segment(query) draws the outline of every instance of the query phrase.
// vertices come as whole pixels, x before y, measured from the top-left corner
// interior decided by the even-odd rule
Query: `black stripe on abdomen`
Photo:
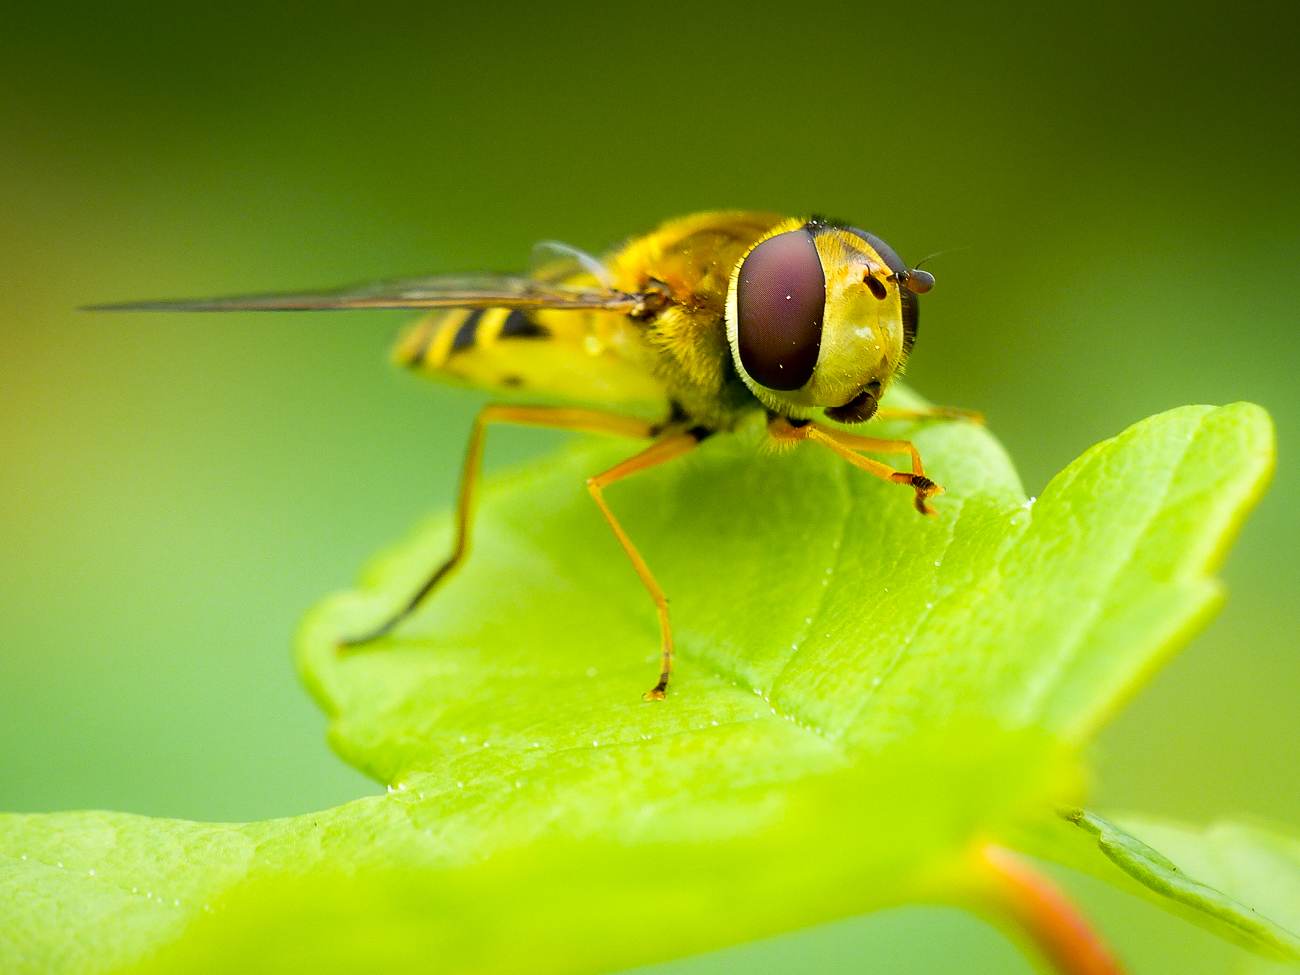
[[[537,323],[523,311],[516,309],[510,311],[499,334],[499,338],[541,338],[550,335],[549,330]]]
[[[482,309],[471,312],[460,326],[455,335],[451,347],[451,352],[453,352],[472,347],[475,343],[476,334],[479,321],[484,313]]]

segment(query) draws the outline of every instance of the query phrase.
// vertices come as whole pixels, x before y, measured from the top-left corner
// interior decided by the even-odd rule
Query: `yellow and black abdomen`
[[[486,348],[504,339],[516,338],[541,339],[549,337],[549,332],[523,311],[503,309],[455,309],[429,314],[403,335],[394,349],[394,361],[413,369],[441,371],[456,354],[482,346]],[[516,382],[506,381],[504,385],[520,385]]]
[[[657,418],[667,410],[667,399],[662,385],[645,367],[618,353],[626,320],[622,315],[606,312],[500,309],[435,311],[421,319],[403,334],[392,352],[395,362],[437,379],[538,399],[549,399],[616,407],[628,412]]]

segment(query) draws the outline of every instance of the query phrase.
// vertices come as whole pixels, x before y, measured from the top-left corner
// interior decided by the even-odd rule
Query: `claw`
[[[916,490],[914,505],[921,514],[937,518],[938,514],[936,509],[927,503],[929,498],[943,493],[944,489],[927,478],[919,475],[913,475],[910,483]]]

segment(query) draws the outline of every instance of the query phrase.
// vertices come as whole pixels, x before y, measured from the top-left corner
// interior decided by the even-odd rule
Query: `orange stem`
[[[1124,969],[1090,926],[1082,914],[1054,884],[1033,869],[1025,859],[1000,846],[989,844],[977,851],[977,859],[992,884],[995,902],[1001,916],[1037,949],[1054,970],[1062,975],[1124,975]]]

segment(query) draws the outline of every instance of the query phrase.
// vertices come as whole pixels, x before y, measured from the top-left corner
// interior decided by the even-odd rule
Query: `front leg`
[[[769,421],[768,430],[770,437],[779,442],[798,442],[804,440],[812,440],[825,446],[855,466],[883,480],[910,485],[915,491],[914,505],[920,513],[937,517],[937,512],[927,500],[943,492],[943,488],[926,477],[918,449],[910,442],[862,437],[809,421],[792,421],[786,417],[776,416]],[[898,471],[888,465],[860,455],[858,449],[911,455],[912,469],[911,473]]]
[[[984,413],[962,408],[935,406],[929,406],[914,409],[894,408],[880,408],[875,413],[872,419],[884,421],[957,420],[983,425],[985,421]]]

